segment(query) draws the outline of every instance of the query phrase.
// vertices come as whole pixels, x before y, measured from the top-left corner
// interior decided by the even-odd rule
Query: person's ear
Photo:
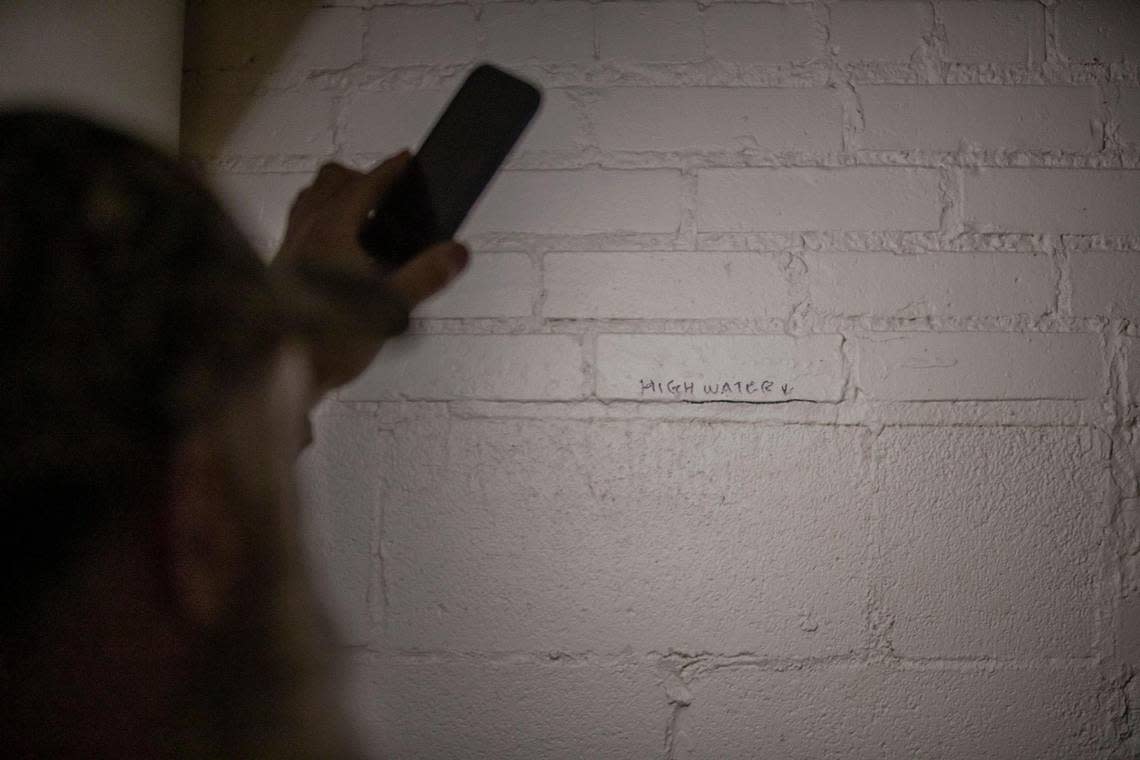
[[[193,436],[176,446],[171,464],[165,523],[165,554],[172,599],[180,616],[189,624],[196,627],[209,627],[220,619],[234,601],[233,596],[242,572],[242,535],[227,477],[227,470],[217,442],[206,436]]]

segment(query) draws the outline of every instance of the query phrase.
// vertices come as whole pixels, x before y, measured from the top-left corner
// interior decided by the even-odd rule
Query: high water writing
[[[691,397],[700,392],[707,396],[726,396],[730,395],[754,397],[775,396],[787,397],[793,390],[793,385],[766,379],[756,380],[719,380],[711,382],[672,379],[642,378],[639,381],[641,395],[667,395],[677,397]]]

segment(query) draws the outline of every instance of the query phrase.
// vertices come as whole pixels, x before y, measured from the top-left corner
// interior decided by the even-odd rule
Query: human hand
[[[404,150],[365,174],[332,162],[322,166],[312,184],[301,191],[291,207],[285,239],[273,264],[290,302],[302,303],[317,388],[321,393],[357,377],[373,359],[386,338],[404,331],[411,309],[449,284],[466,266],[470,254],[464,246],[451,240],[429,247],[395,270],[387,271],[359,245],[358,234],[367,214],[406,168],[411,155]]]

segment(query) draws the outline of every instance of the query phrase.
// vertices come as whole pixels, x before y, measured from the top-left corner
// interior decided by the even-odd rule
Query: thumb
[[[465,246],[454,241],[448,241],[432,246],[418,254],[390,275],[387,281],[389,286],[404,295],[411,307],[416,305],[442,289],[458,275],[466,266],[469,259],[469,251]]]

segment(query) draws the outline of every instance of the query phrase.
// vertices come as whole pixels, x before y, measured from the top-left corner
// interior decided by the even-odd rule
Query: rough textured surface
[[[1107,315],[1127,318],[1134,322],[1140,321],[1140,256],[1127,253],[1088,252],[1075,257],[1072,268],[1072,307],[1074,315],[1087,316]]]
[[[839,150],[842,142],[841,120],[835,117],[841,113],[841,103],[834,90],[823,88],[786,89],[776,88],[614,88],[601,95],[588,108],[601,149],[634,151],[711,150],[730,148],[761,148],[768,151],[806,151],[823,152]]]
[[[599,398],[695,400],[704,401],[726,400],[767,403],[795,400],[840,401],[843,391],[842,339],[838,336],[818,335],[796,339],[784,336],[721,335],[717,336],[623,335],[600,335],[597,340],[597,394]]]
[[[623,421],[445,420],[398,425],[391,441],[399,460],[387,477],[383,545],[388,606],[385,621],[387,644],[405,650],[621,652],[754,652],[783,657],[840,654],[862,647],[869,515],[866,485],[860,482],[860,431],[796,425],[778,428]],[[815,484],[809,492],[801,487],[805,476]]]
[[[478,336],[446,335],[410,335],[388,341],[381,351],[381,357],[359,378],[340,392],[340,398],[350,400],[486,398],[513,399],[571,399],[581,396],[581,347],[573,335],[490,335]]]
[[[810,670],[771,671],[750,667],[716,670],[691,684],[692,704],[678,723],[677,758],[718,758],[741,760],[760,756],[793,760],[845,760],[852,758],[948,757],[953,758],[999,757],[1011,760],[1064,760],[1096,756],[1098,727],[1087,719],[1096,709],[1097,677],[1087,669],[1036,669],[896,670],[876,667],[837,668],[825,674]]]
[[[267,255],[279,241],[291,197],[328,158],[362,168],[420,139],[473,62],[494,59],[545,86],[545,107],[462,232],[476,254],[454,289],[429,302],[357,383],[323,405],[303,468],[323,582],[355,656],[354,707],[373,747],[393,758],[772,758],[1127,760],[1140,756],[1140,482],[1140,51],[1140,4],[1107,0],[797,0],[793,2],[346,0],[232,3],[190,0],[183,143]]]
[[[877,487],[875,492],[878,540],[882,553],[880,584],[884,614],[891,620],[890,641],[896,654],[922,658],[955,657],[1085,657],[1091,654],[1095,613],[1095,547],[1108,522],[1103,496],[1107,486],[1106,441],[1086,431],[1060,428],[1042,429],[938,430],[918,427],[884,431],[875,444]]]
[[[818,313],[850,316],[877,315],[911,318],[1022,315],[1040,317],[1055,309],[1057,277],[1053,263],[1044,255],[996,255],[980,253],[939,253],[909,256],[886,253],[835,252],[804,254],[809,309]]]
[[[587,757],[608,760],[653,756],[659,752],[662,730],[668,711],[662,673],[651,666],[618,660],[611,662],[560,662],[555,658],[485,662],[467,659],[386,658],[370,654],[357,660],[356,707],[373,745],[385,751],[386,756],[430,760],[530,760],[537,757],[565,760]]]
[[[1140,216],[1133,212],[1140,204],[1140,171],[1064,171],[1040,169],[982,169],[967,174],[964,179],[966,202],[964,210],[966,224],[985,231],[1067,233],[1085,234],[1110,233],[1140,235]]]
[[[1084,334],[1054,334],[964,333],[950,334],[880,333],[866,336],[858,341],[860,356],[859,388],[873,398],[886,399],[927,400],[1032,398],[1094,398],[1103,395],[1104,373],[1099,342],[1096,336]]]
[[[951,152],[961,146],[991,148],[1030,148],[1081,151],[1095,150],[1099,145],[1099,137],[1091,122],[1100,109],[1100,96],[1096,87],[1017,87],[982,85],[965,85],[935,89],[918,86],[873,86],[859,89],[865,122],[862,146],[874,150],[901,150],[916,148]]]
[[[932,230],[939,227],[940,205],[937,173],[931,170],[871,168],[844,169],[710,169],[701,171],[699,176],[697,222],[699,229],[708,231],[853,229]]]
[[[581,318],[616,317],[632,318],[783,317],[789,313],[794,303],[787,274],[787,258],[778,254],[660,252],[587,253],[549,253],[545,258],[543,314],[548,317]]]
[[[1045,13],[1043,5],[1033,0],[962,0],[941,3],[939,10],[946,40],[945,54],[949,61],[976,64],[994,63],[1034,65],[1044,61],[1045,45],[1044,21]]]

